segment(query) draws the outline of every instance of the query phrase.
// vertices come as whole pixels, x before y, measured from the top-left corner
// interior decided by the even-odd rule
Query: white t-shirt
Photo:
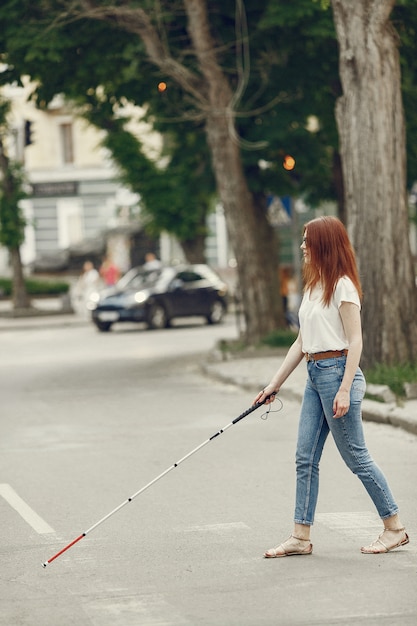
[[[303,353],[312,353],[335,350],[342,350],[348,347],[348,341],[344,331],[342,320],[339,311],[342,302],[350,302],[355,304],[360,308],[360,299],[356,288],[349,277],[345,276],[338,280],[329,306],[325,306],[322,301],[323,289],[317,285],[312,292],[308,290],[304,294],[299,311],[299,318]]]

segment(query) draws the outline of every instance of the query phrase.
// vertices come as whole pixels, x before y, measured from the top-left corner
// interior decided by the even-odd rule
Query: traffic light
[[[28,120],[25,120],[24,129],[24,145],[25,147],[30,145],[33,144],[32,133],[32,122]]]

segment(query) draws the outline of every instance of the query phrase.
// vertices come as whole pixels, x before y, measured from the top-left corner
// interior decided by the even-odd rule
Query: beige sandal
[[[307,540],[291,535],[287,540],[278,546],[270,549],[265,552],[264,555],[265,558],[275,558],[287,556],[300,555],[307,555],[312,554],[313,546],[311,542]]]
[[[405,531],[405,528],[398,529],[384,529],[377,539],[367,546],[360,549],[363,554],[377,554],[386,553],[397,548],[405,545],[409,543],[409,539],[408,535]],[[393,543],[389,544],[381,539],[386,532],[402,532],[402,537],[398,542],[398,540]]]

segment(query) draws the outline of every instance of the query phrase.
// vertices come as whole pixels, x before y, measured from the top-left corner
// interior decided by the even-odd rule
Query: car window
[[[177,273],[177,278],[183,281],[184,283],[195,282],[203,279],[203,277],[199,274],[193,271],[188,270]]]
[[[136,279],[141,280],[142,273],[138,268],[134,268],[130,270],[118,281],[117,286],[119,289],[123,289],[133,281]]]
[[[221,283],[222,281],[218,274],[211,268],[209,266],[205,265],[200,265],[199,264],[198,269],[204,277],[210,280],[213,284],[217,285]]]
[[[142,281],[143,285],[148,285],[153,284],[159,280],[162,274],[160,270],[159,269],[155,269],[155,270],[146,271],[142,276]]]
[[[128,287],[131,288],[140,289],[138,288],[144,287],[143,286],[145,282],[145,276],[142,274],[140,274],[136,276],[128,283]]]

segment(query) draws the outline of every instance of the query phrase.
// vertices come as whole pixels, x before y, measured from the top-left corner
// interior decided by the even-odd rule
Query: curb
[[[46,328],[51,328],[87,325],[89,321],[85,320],[73,313],[69,313],[64,311],[42,311],[27,315],[15,316],[8,314],[0,314],[0,333],[5,331],[24,330],[30,330]]]
[[[393,403],[386,405],[372,400],[364,399],[362,406],[363,419],[367,421],[387,424],[401,429],[414,435],[417,435],[417,416],[409,414],[411,413],[404,407],[400,407]]]
[[[399,428],[414,435],[417,435],[417,410],[414,413],[413,406],[410,402],[403,407],[399,407],[394,403],[387,404],[368,399],[364,399],[362,405],[362,412],[364,421],[374,422],[388,425]],[[230,373],[226,374],[214,363],[202,363],[201,368],[204,374],[211,378],[227,384],[235,385],[247,390],[257,392],[266,383],[257,381],[257,372],[261,369],[256,367],[256,357],[254,357],[253,376],[249,377],[237,373]],[[286,385],[280,392],[280,397],[290,400],[301,402],[303,395],[302,391],[290,384]],[[414,401],[415,406],[417,407],[417,401]],[[234,362],[238,363],[238,359]]]

